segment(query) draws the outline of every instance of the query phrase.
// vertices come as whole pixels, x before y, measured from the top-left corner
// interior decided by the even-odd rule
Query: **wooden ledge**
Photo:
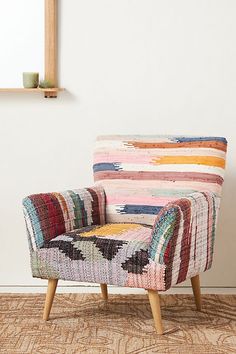
[[[11,93],[36,93],[41,92],[39,93],[44,93],[45,98],[56,98],[58,93],[58,92],[66,90],[63,88],[0,88],[0,92]]]

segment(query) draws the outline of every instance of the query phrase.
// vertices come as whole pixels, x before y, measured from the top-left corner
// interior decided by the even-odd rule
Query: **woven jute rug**
[[[49,322],[45,322],[41,319],[45,295],[41,294],[1,294],[0,299],[0,352],[8,354],[23,353],[71,354],[80,353],[99,354],[97,353],[117,354],[136,353],[189,354],[193,353],[200,354],[236,353],[236,295],[202,295],[203,307],[202,313],[196,312],[193,296],[187,295],[162,295],[161,298],[163,322],[166,333],[162,336],[156,334],[147,296],[139,295],[110,295],[108,303],[104,302],[98,294],[59,294],[55,296]]]

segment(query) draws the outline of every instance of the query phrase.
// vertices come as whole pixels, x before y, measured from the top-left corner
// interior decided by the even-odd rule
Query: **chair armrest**
[[[166,289],[172,286],[196,275],[210,268],[212,263],[216,225],[220,201],[220,197],[210,192],[195,192],[168,204],[163,208],[157,216],[152,233],[152,238],[149,250],[149,257],[156,262],[160,264],[164,264],[166,268],[166,278],[165,276]]]
[[[98,224],[101,225],[105,223],[105,195],[102,186],[93,186],[95,187],[67,191],[58,193],[48,193],[31,195],[23,199],[23,209],[30,248],[32,250],[42,247],[44,243],[59,235],[77,228]]]

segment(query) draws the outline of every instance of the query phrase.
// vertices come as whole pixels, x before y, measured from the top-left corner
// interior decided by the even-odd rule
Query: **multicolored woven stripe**
[[[30,195],[23,200],[23,208],[28,234],[30,249],[33,250],[44,245],[44,243],[49,241],[55,237],[69,231],[85,226],[105,223],[105,199],[103,187],[95,186],[97,187],[74,190],[70,190],[59,193],[49,193]]]
[[[134,222],[153,225],[158,212],[167,204],[190,193],[198,191],[206,192],[210,191],[220,196],[223,181],[227,143],[225,138],[219,137],[193,137],[171,136],[102,136],[97,139],[94,157],[94,176],[96,183],[101,184],[104,188],[106,196],[106,222]]]
[[[149,255],[152,260],[159,264],[165,265],[165,289],[169,288],[173,285],[180,283],[210,268],[212,264],[216,226],[220,202],[220,197],[217,196],[210,192],[197,192],[170,203],[164,208],[160,212],[157,217],[153,228],[151,244],[149,250]]]

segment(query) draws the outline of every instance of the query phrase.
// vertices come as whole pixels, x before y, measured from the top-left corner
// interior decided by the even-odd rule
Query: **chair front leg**
[[[108,299],[108,295],[107,284],[100,284],[102,296],[103,299],[107,301]]]
[[[49,317],[53,301],[57,286],[58,282],[58,279],[49,279],[48,281],[48,285],[46,297],[45,303],[43,316],[43,320],[47,321]]]
[[[157,333],[162,335],[163,333],[162,321],[161,316],[160,298],[158,292],[154,290],[148,290],[148,292],[149,300],[153,316],[156,330]]]
[[[199,275],[197,275],[193,277],[192,276],[191,281],[192,287],[196,305],[197,311],[201,311],[201,296],[200,283],[200,279]]]

